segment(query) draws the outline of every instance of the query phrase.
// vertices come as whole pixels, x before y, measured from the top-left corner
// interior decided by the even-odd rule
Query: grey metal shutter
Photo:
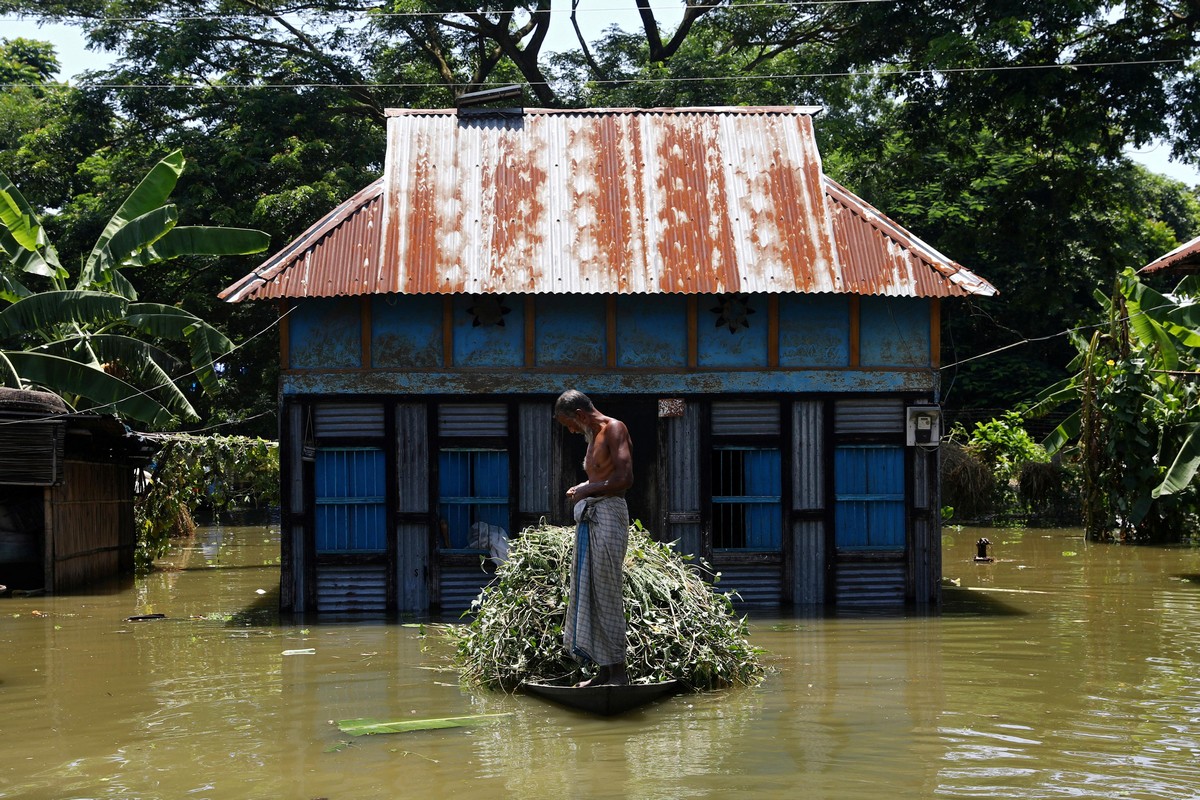
[[[506,436],[508,432],[508,410],[505,404],[443,404],[438,406],[438,436],[444,438],[463,437]]]
[[[778,435],[780,431],[780,407],[778,402],[762,401],[740,401],[734,402],[720,401],[712,403],[712,414],[711,431],[714,436]]]
[[[323,403],[315,406],[313,413],[313,428],[316,436],[329,438],[382,436],[384,432],[384,408],[382,403]]]
[[[881,397],[877,398],[861,398],[838,400],[835,404],[835,415],[834,426],[836,434],[888,434],[904,432],[905,419],[904,402],[901,398]]]

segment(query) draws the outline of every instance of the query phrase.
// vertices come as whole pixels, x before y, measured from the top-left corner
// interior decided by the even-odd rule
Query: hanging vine
[[[135,508],[136,541],[135,564],[138,573],[149,572],[155,559],[165,554],[173,537],[189,535],[195,530],[194,518],[201,514],[215,518],[234,509],[274,507],[280,502],[278,444],[263,439],[231,436],[197,436],[182,434],[151,435],[163,444],[139,482]]]

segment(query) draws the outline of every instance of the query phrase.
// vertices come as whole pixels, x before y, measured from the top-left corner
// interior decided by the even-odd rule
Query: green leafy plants
[[[1076,457],[1083,474],[1083,511],[1088,537],[1098,540],[1176,541],[1200,529],[1200,496],[1197,487],[1200,470],[1200,310],[1200,275],[1187,276],[1167,295],[1144,285],[1131,269],[1118,276],[1111,296],[1096,292],[1105,319],[1090,335],[1074,334],[1072,340],[1078,352],[1071,365],[1075,375],[1041,393],[1039,408],[1046,409],[1068,404],[1076,409],[1047,439],[1046,449]]]
[[[656,542],[636,525],[631,528],[624,575],[624,599],[628,640],[626,660],[631,681],[648,683],[675,679],[696,690],[755,684],[765,675],[758,650],[747,642],[747,622],[733,613],[731,595],[717,591],[704,579],[701,567],[684,560],[670,545]],[[562,632],[568,597],[570,555],[574,539],[574,529],[543,524],[527,529],[512,541],[508,559],[497,571],[496,579],[486,587],[472,608],[475,620],[449,631],[456,645],[455,660],[465,684],[512,691],[526,680],[553,680],[570,673],[579,666],[563,651]]]
[[[279,474],[278,449],[276,443],[256,438],[225,436],[198,436],[172,434],[155,436],[162,444],[135,501],[135,523],[137,535],[135,566],[139,572],[149,571],[155,559],[165,554],[172,537],[191,533],[194,529],[193,516],[198,512],[217,514],[238,507],[267,507],[277,505],[279,496]]]

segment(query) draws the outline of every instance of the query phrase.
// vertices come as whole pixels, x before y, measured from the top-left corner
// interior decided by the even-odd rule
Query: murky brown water
[[[944,575],[959,580],[939,615],[849,615],[818,619],[753,617],[752,641],[768,651],[773,674],[757,689],[671,699],[615,720],[586,717],[530,698],[465,693],[452,673],[437,671],[449,650],[412,627],[379,623],[279,624],[275,614],[279,532],[258,527],[207,529],[167,560],[180,569],[84,595],[0,600],[0,798],[389,798],[393,797],[676,798],[748,796],[770,798],[986,797],[1193,798],[1200,796],[1200,549],[1088,545],[1075,531],[949,531],[944,542]],[[512,711],[493,726],[348,739],[331,721],[358,717],[412,718]],[[978,567],[971,561],[978,536],[990,536],[998,563]],[[165,613],[162,622],[124,622],[132,614]]]

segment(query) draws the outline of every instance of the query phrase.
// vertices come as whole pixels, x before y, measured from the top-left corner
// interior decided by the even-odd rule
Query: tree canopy
[[[0,0],[0,11],[79,25],[93,44],[117,56],[113,68],[85,76],[84,88],[47,90],[45,116],[10,123],[17,146],[0,153],[0,166],[29,191],[35,206],[62,210],[47,224],[65,239],[89,240],[105,217],[99,189],[129,186],[151,159],[178,147],[211,169],[180,182],[180,204],[208,220],[261,227],[282,243],[378,175],[382,168],[384,108],[448,106],[462,92],[509,82],[521,85],[531,105],[577,107],[742,104],[817,104],[827,109],[817,125],[827,172],[947,254],[998,285],[1000,297],[946,309],[948,362],[1027,339],[1044,339],[1011,355],[980,359],[947,372],[950,404],[999,406],[1028,397],[1058,376],[1073,353],[1062,331],[1089,312],[1092,288],[1200,233],[1200,204],[1194,190],[1137,168],[1123,154],[1127,147],[1163,139],[1183,161],[1200,160],[1199,7],[1186,0],[1107,2],[916,0],[809,3],[628,3],[638,24],[617,29],[597,1],[464,4],[438,0],[302,0],[284,3],[273,0]],[[269,325],[273,309],[218,304],[215,293],[253,265],[232,259],[196,272],[188,260],[141,291],[159,300],[182,299],[245,340]],[[273,408],[271,337],[259,337],[243,352],[258,365],[233,369],[212,413],[230,419]]]

